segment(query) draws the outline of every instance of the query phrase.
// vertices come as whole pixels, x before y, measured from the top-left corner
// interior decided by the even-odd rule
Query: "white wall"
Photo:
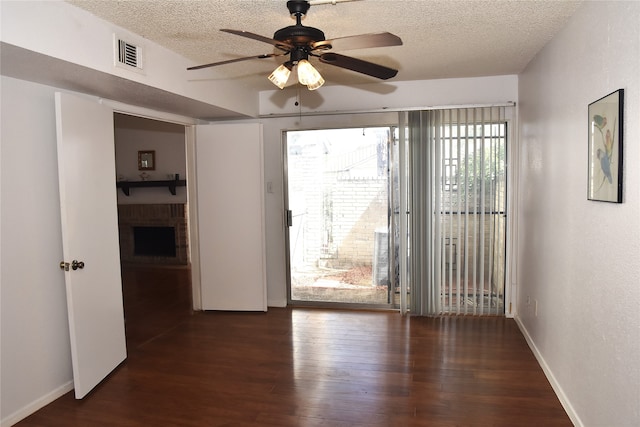
[[[640,426],[640,195],[640,25],[640,2],[586,2],[560,34],[543,49],[520,76],[520,127],[521,153],[518,291],[518,320],[575,423],[587,426]],[[624,172],[624,202],[620,205],[587,200],[587,112],[588,104],[619,88],[625,89]],[[537,317],[535,313],[535,300],[538,304]],[[533,302],[526,305],[528,295]]]
[[[141,181],[140,175],[143,171],[138,171],[138,151],[155,150],[155,171],[144,171],[149,176],[148,180],[164,180],[173,179],[174,174],[179,174],[181,180],[186,178],[185,126],[125,115],[115,115],[115,138],[116,172],[117,176],[129,181]],[[176,187],[176,195],[172,195],[167,187],[154,187],[150,188],[131,188],[129,197],[120,190],[118,192],[118,204],[187,203],[187,192],[186,187]]]
[[[0,374],[1,382],[0,419],[3,425],[13,419],[20,419],[63,391],[71,389],[72,373],[64,276],[57,265],[62,259],[62,248],[57,166],[55,117],[53,88],[2,77],[0,81],[2,90],[1,105],[1,230],[1,299]]]

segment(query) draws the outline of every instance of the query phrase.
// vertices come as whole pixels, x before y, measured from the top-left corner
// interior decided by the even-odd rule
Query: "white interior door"
[[[113,116],[112,109],[93,101],[62,93],[56,93],[57,140],[64,261],[70,264],[65,274],[75,392],[76,398],[81,399],[126,358],[126,349],[118,235]],[[73,260],[84,263],[83,268],[73,269]]]
[[[196,126],[196,158],[198,221],[202,299],[203,310],[267,311],[266,283],[263,162],[262,129],[261,124],[225,124]]]

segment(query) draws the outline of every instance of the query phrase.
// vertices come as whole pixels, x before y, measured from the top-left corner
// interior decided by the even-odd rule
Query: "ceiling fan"
[[[277,68],[268,78],[280,89],[284,89],[293,68],[297,67],[298,81],[310,90],[316,90],[326,82],[309,61],[309,57],[316,57],[320,62],[357,72],[384,80],[394,77],[398,71],[392,68],[329,51],[333,49],[345,50],[402,45],[402,40],[396,35],[386,32],[350,36],[326,40],[323,32],[316,28],[302,25],[301,21],[306,15],[313,1],[297,0],[289,0],[286,5],[292,17],[296,20],[296,24],[279,29],[274,34],[273,38],[265,37],[251,32],[228,29],[221,29],[220,31],[264,42],[275,46],[277,52],[228,60],[191,67],[187,70],[194,70],[233,63],[247,60],[268,58],[289,55],[289,59]],[[327,0],[316,4],[329,3],[335,4],[337,0]]]

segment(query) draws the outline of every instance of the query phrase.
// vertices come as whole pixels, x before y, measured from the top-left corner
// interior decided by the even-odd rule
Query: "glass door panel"
[[[288,211],[289,293],[290,303],[337,303],[387,307],[394,304],[395,281],[391,274],[394,257],[390,257],[390,206],[389,151],[393,128],[385,127],[298,131],[289,131],[286,135],[287,194]]]

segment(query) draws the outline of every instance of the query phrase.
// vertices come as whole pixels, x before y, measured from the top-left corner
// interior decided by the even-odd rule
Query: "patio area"
[[[372,304],[379,305],[388,303],[388,286],[372,286],[372,266],[361,266],[347,269],[320,268],[312,267],[297,271],[292,277],[292,300],[307,302],[313,301],[366,304]]]

